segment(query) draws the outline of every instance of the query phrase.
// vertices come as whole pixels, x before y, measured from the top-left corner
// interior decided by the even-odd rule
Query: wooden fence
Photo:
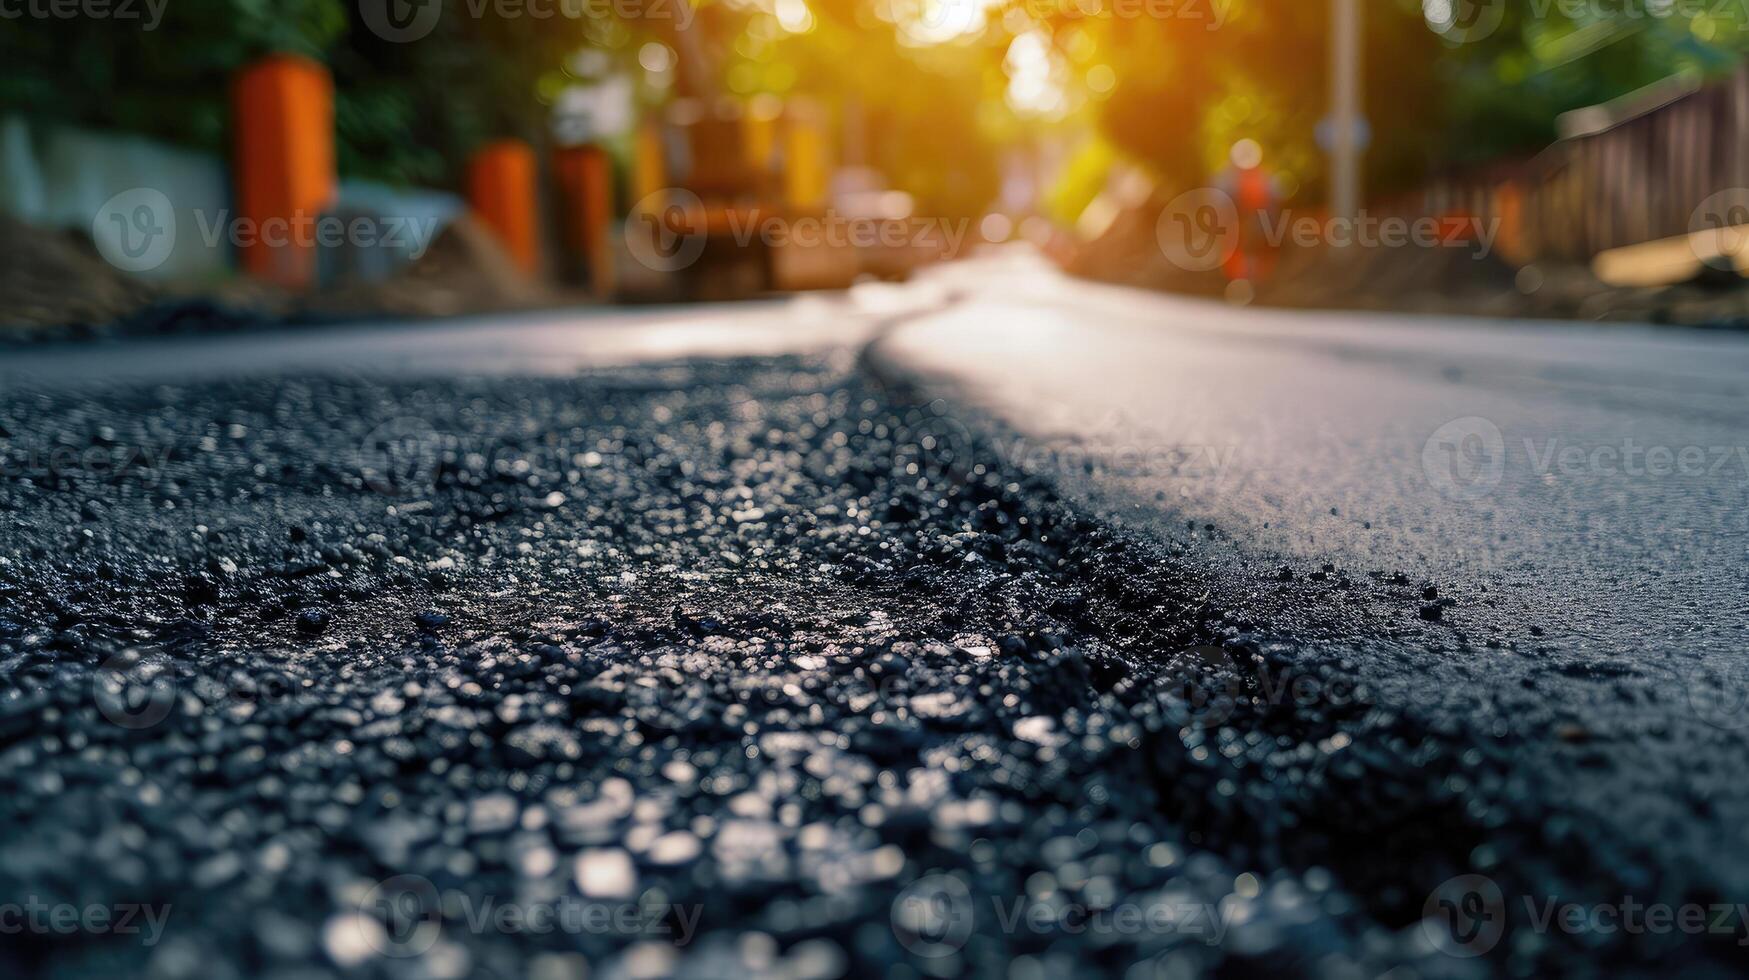
[[[1611,103],[1567,113],[1560,121],[1563,138],[1530,160],[1435,181],[1422,192],[1418,208],[1426,214],[1464,213],[1500,223],[1500,255],[1510,261],[1587,261],[1606,249],[1685,234],[1703,227],[1717,227],[1721,216],[1698,212],[1712,195],[1749,184],[1749,67],[1705,86],[1686,78],[1672,78]],[[1749,204],[1749,190],[1734,203]]]

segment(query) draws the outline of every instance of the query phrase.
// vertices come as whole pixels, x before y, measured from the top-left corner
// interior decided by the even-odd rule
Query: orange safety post
[[[656,120],[646,120],[637,130],[635,137],[631,195],[635,204],[643,203],[653,196],[660,194],[669,187],[669,176],[667,167],[664,126]]]
[[[305,287],[314,281],[316,269],[316,223],[322,212],[332,205],[336,191],[333,83],[326,67],[316,62],[292,55],[271,55],[245,67],[233,78],[234,177],[238,225],[230,230],[239,247],[242,268],[252,276],[289,287]]]
[[[798,99],[791,102],[787,109],[784,143],[785,168],[784,175],[784,200],[792,208],[811,211],[825,209],[828,203],[831,172],[828,121],[822,108],[815,103]]]
[[[467,182],[467,199],[472,210],[493,233],[522,270],[531,276],[538,271],[540,256],[537,228],[537,207],[536,192],[538,169],[535,153],[528,144],[515,140],[501,140],[486,145],[475,151],[468,165]]]
[[[743,118],[743,146],[758,185],[757,190],[762,200],[783,190],[774,183],[781,162],[779,140],[784,108],[782,100],[770,94],[761,94],[750,100]]]
[[[598,297],[607,297],[614,289],[614,270],[612,265],[611,238],[614,208],[612,161],[606,151],[597,146],[558,147],[554,154],[554,174],[561,201],[561,228],[566,250],[583,261],[591,292]]]
[[[732,201],[757,195],[758,184],[745,144],[744,107],[734,99],[721,98],[706,105],[682,99],[670,105],[668,119],[686,148],[687,169],[679,185],[708,200]]]
[[[1518,265],[1528,265],[1533,258],[1527,245],[1524,217],[1524,196],[1520,184],[1514,180],[1506,180],[1494,187],[1492,206],[1493,215],[1499,226],[1497,234],[1497,250],[1504,259]]]

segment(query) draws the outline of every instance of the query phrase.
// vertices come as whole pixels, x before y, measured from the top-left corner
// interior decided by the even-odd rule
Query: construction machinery
[[[697,17],[676,20],[673,41],[678,57],[677,98],[639,125],[632,177],[631,211],[624,225],[628,262],[618,278],[621,295],[675,296],[696,300],[741,298],[776,291],[847,287],[858,275],[857,251],[845,235],[833,234],[834,217],[828,205],[833,123],[824,107],[811,101],[763,95],[744,100],[724,96],[717,88],[712,58]]]

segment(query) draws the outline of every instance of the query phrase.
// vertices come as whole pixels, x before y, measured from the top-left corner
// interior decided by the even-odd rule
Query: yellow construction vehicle
[[[828,203],[831,166],[830,116],[822,106],[804,99],[781,100],[769,95],[742,100],[715,94],[708,59],[694,19],[682,18],[674,33],[680,57],[679,96],[640,126],[635,153],[631,215],[626,222],[627,248],[637,265],[620,278],[623,294],[672,295],[695,300],[734,299],[781,291],[848,287],[859,272],[855,245],[833,233]]]

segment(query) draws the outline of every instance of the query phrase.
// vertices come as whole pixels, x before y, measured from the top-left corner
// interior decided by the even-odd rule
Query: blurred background
[[[1007,977],[1741,975],[1749,892],[1747,730],[1749,726],[1749,335],[1665,326],[1749,326],[1749,0],[0,0],[0,655],[0,976],[199,978]],[[176,910],[163,944],[122,934],[109,908]],[[540,929],[537,916],[564,906],[613,927]]]
[[[1732,324],[1749,315],[1736,274],[1738,218],[1749,220],[1749,81],[1740,72],[1744,0],[312,0],[10,0],[0,19],[0,250],[0,330],[12,342],[610,302],[731,299],[892,278],[981,247],[1022,241],[1078,275],[1249,302]]]

